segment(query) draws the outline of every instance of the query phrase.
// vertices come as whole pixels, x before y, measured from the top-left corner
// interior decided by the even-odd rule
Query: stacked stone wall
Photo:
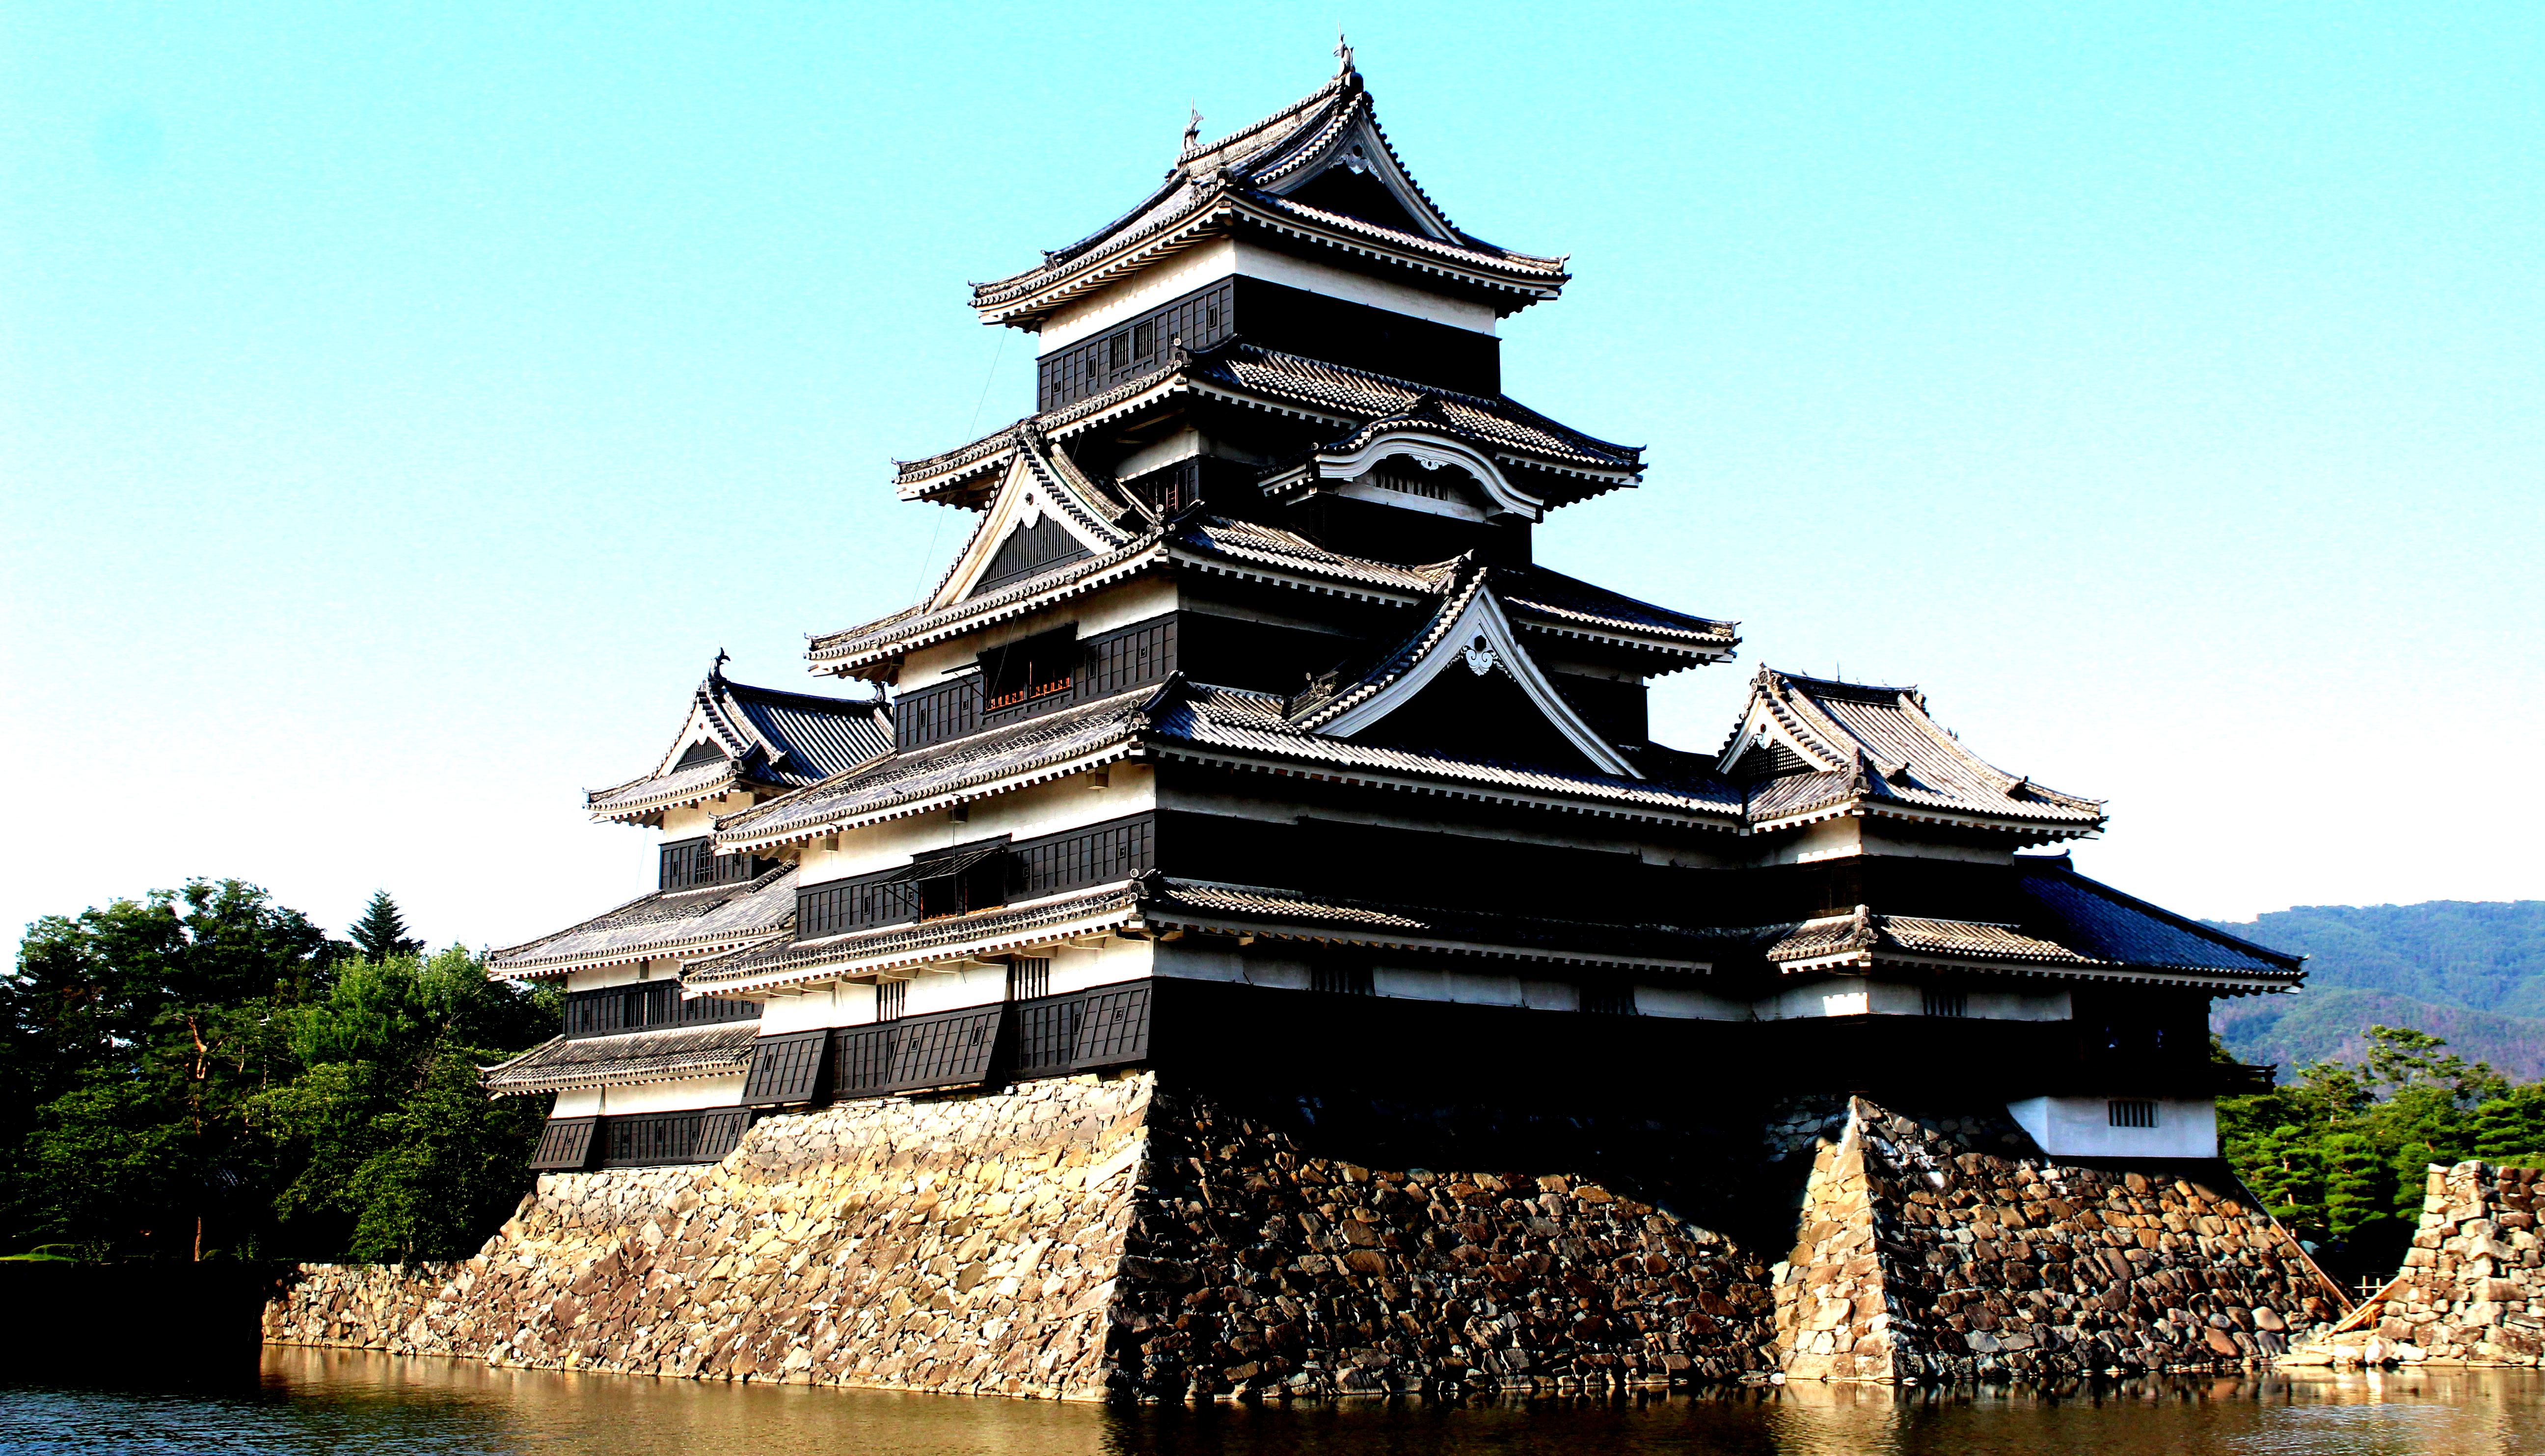
[[[2421,1222],[2401,1271],[2331,1337],[2291,1356],[2290,1363],[2447,1363],[2535,1366],[2545,1354],[2545,1246],[2537,1231],[2538,1208],[2545,1203],[2545,1172],[2469,1162],[2428,1169]]]
[[[1766,1272],[1715,1235],[1564,1165],[1513,1152],[1522,1168],[1466,1173],[1367,1166],[1294,1122],[1243,1111],[1144,1075],[1036,1082],[1003,1092],[920,1100],[880,1099],[763,1119],[721,1165],[546,1175],[477,1257],[452,1264],[393,1267],[309,1266],[266,1314],[270,1340],[468,1356],[523,1366],[1075,1398],[1593,1388],[1765,1371]],[[1443,1116],[1471,1132],[1493,1116]]]
[[[999,1094],[924,1100],[877,1099],[763,1119],[719,1166],[548,1174],[480,1254],[455,1266],[397,1271],[316,1266],[267,1314],[269,1339],[481,1357],[497,1364],[1064,1397],[1104,1390],[1108,1308],[1130,1215],[1151,1083],[1145,1078],[1050,1080]]]
[[[1162,1093],[1119,1310],[1124,1381],[1143,1395],[1172,1399],[1230,1393],[1592,1390],[1766,1373],[1766,1268],[1713,1233],[1580,1173],[1581,1165],[1490,1170],[1374,1169],[1317,1151],[1323,1142],[1296,1118],[1195,1095]],[[1434,1116],[1473,1128],[1492,1121],[1488,1109],[1455,1108]],[[1425,1119],[1402,1109],[1389,1117],[1400,1129]],[[1595,1135],[1577,1132],[1575,1154],[1589,1155]]]
[[[1790,1379],[1957,1380],[2244,1366],[2282,1354],[2290,1337],[2341,1314],[2341,1300],[2304,1254],[2224,1171],[2198,1177],[2060,1166],[2044,1158],[2005,1115],[1907,1116],[1857,1097],[1836,1139],[1816,1149],[1794,1254],[1775,1270],[1776,1348]]]

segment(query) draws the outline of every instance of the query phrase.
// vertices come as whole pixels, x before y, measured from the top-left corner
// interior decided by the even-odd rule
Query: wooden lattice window
[[[1635,996],[1635,988],[1631,985],[1608,984],[1586,986],[1581,989],[1580,1009],[1586,1012],[1616,1015],[1635,1015],[1639,1013]]]
[[[2150,1099],[2111,1099],[2107,1105],[2108,1125],[2118,1128],[2154,1129],[2159,1125],[2157,1103]]]
[[[1334,994],[1368,996],[1374,994],[1374,975],[1369,965],[1347,962],[1320,961],[1312,964],[1310,974],[1312,990]]]
[[[1935,1017],[1968,1017],[1968,997],[1965,991],[1929,987],[1922,990],[1923,1014]]]

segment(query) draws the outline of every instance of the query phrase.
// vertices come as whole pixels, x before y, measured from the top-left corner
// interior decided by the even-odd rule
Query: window
[[[1081,653],[1072,627],[1020,640],[980,655],[985,710],[995,712],[1070,691]]]
[[[1019,956],[1010,961],[1007,976],[1007,1000],[1022,1001],[1041,998],[1050,995],[1050,960],[1046,958]]]
[[[1128,366],[1131,355],[1130,333],[1125,331],[1109,337],[1107,342],[1107,365],[1108,369],[1119,370]]]
[[[1147,320],[1135,324],[1132,330],[1132,353],[1135,358],[1146,360],[1156,353],[1157,326],[1155,320]]]
[[[898,1020],[905,1014],[908,983],[903,981],[887,981],[876,984],[876,1017],[877,1021]]]
[[[2158,1126],[2157,1103],[2148,1099],[2113,1099],[2108,1102],[2108,1121],[2110,1126],[2122,1128],[2154,1128]]]
[[[1929,987],[1923,991],[1923,1013],[1931,1017],[1966,1017],[1968,1013],[1968,999],[1965,991],[1949,990]]]
[[[1631,985],[1598,985],[1582,987],[1580,1005],[1583,1012],[1617,1015],[1639,1015],[1635,998],[1635,988]]]
[[[1311,990],[1335,994],[1366,996],[1374,995],[1374,980],[1372,970],[1366,965],[1322,961],[1311,965]]]

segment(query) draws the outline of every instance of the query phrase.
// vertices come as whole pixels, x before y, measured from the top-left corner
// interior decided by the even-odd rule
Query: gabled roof
[[[1045,253],[1042,264],[1011,278],[974,285],[974,305],[986,322],[1034,327],[1054,310],[1206,239],[1245,226],[1343,254],[1364,268],[1372,260],[1419,272],[1441,285],[1483,293],[1504,314],[1558,294],[1568,278],[1564,259],[1519,255],[1459,230],[1414,181],[1380,127],[1360,75],[1349,59],[1325,86],[1272,116],[1210,143],[1190,142],[1157,190],[1130,210],[1074,244]],[[1376,207],[1344,201],[1338,190],[1369,197]]]
[[[512,979],[543,979],[564,973],[661,958],[681,958],[720,953],[780,933],[792,923],[796,872],[791,866],[769,870],[747,883],[648,893],[575,926],[490,954],[487,964],[490,975]]]
[[[1001,548],[1016,529],[1048,520],[1078,543],[1084,554],[1053,567],[1109,555],[1153,532],[1158,514],[1147,505],[1086,475],[1065,452],[1050,447],[1035,421],[1027,419],[1007,431],[1011,444],[1003,458],[1007,469],[971,538],[940,584],[925,609],[942,610],[971,595]]]
[[[1493,592],[1523,626],[1547,633],[1684,654],[1703,662],[1729,659],[1740,643],[1739,622],[1701,618],[1634,599],[1534,564],[1492,568]]]
[[[1490,572],[1471,563],[1461,567],[1461,582],[1419,632],[1355,683],[1341,686],[1329,696],[1294,710],[1289,721],[1303,731],[1350,738],[1378,723],[1413,699],[1443,672],[1460,665],[1480,678],[1498,672],[1507,675],[1532,708],[1594,766],[1611,775],[1633,779],[1642,776],[1617,749],[1597,733],[1549,683],[1528,652],[1519,642],[1511,622],[1489,586]]]
[[[1466,394],[1237,341],[1201,355],[1178,356],[1151,373],[935,456],[895,464],[900,498],[978,508],[988,505],[1023,445],[1026,426],[1054,443],[1196,396],[1325,426],[1333,432],[1326,449],[1347,451],[1380,426],[1415,424],[1464,443],[1504,467],[1540,471],[1557,478],[1530,486],[1551,508],[1639,482],[1642,447],[1619,445],[1569,428],[1507,397]]]
[[[1832,682],[1762,668],[1741,721],[1716,763],[1720,772],[1749,784],[1748,811],[1755,830],[1772,830],[1856,812],[1976,827],[2011,829],[2032,840],[2068,838],[2097,830],[2105,820],[2102,803],[2039,786],[1982,761],[1930,717],[1919,689]]]
[[[820,783],[721,819],[715,833],[720,851],[757,851],[801,842],[853,826],[910,815],[1103,766],[1117,758],[1143,721],[1142,706],[1160,690],[1152,685],[962,738],[880,759]]]
[[[657,766],[647,774],[619,785],[587,792],[587,806],[596,818],[622,823],[658,823],[667,810],[711,799],[738,789],[780,791],[808,784],[890,751],[892,734],[888,703],[881,699],[846,699],[753,688],[722,677],[722,655],[693,694],[689,714]]]

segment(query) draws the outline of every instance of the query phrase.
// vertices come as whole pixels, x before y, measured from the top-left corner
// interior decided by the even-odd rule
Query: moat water
[[[0,1387],[0,1452],[407,1456],[725,1456],[855,1453],[859,1456],[2545,1456],[2545,1374],[2465,1370],[2115,1381],[2051,1392],[1988,1388],[1923,1392],[1812,1384],[1694,1396],[1447,1404],[1412,1400],[1120,1410],[1049,1403],[491,1369],[474,1361],[269,1347],[258,1365],[103,1385],[34,1384]]]

